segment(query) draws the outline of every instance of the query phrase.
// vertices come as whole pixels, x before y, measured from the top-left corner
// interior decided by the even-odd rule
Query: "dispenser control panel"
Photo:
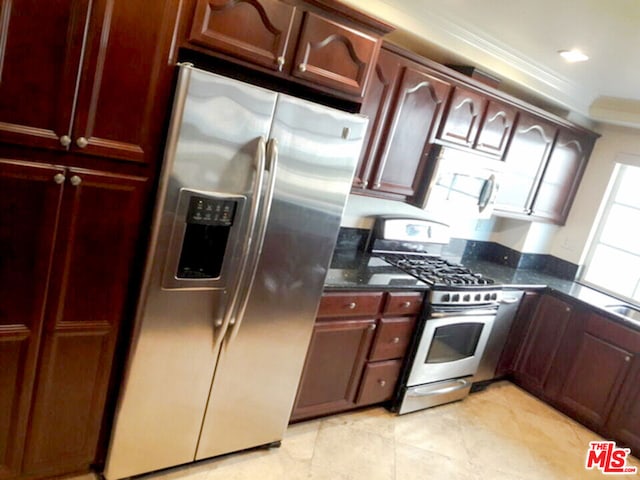
[[[237,202],[233,200],[222,199],[206,197],[193,196],[191,197],[186,220],[186,223],[193,224],[215,226],[231,226],[233,223]]]

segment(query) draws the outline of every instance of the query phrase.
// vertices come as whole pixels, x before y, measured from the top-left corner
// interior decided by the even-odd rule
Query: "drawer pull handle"
[[[357,305],[357,303],[356,302],[352,302],[347,305],[347,307],[350,309],[355,309]]]
[[[392,339],[392,343],[394,344],[398,344],[400,342],[400,338],[399,337],[395,337]]]
[[[409,308],[411,306],[411,302],[409,301],[402,303],[402,307],[405,308]]]
[[[384,387],[386,384],[387,383],[386,380],[380,379],[382,380],[378,380],[378,385],[379,383],[380,387]]]

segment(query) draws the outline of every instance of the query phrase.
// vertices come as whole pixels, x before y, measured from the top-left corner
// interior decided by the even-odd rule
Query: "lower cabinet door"
[[[355,399],[376,326],[375,319],[361,319],[359,320],[329,320],[316,323],[310,344],[291,420],[298,420],[349,409],[355,405]]]
[[[402,360],[390,360],[379,362],[369,363],[365,369],[357,401],[357,405],[365,405],[384,402],[392,398],[402,365]]]
[[[35,367],[43,318],[43,313],[62,190],[61,185],[55,180],[62,178],[64,170],[56,167],[0,159],[0,266],[0,479],[17,477],[20,473],[35,373]]]
[[[626,380],[609,418],[606,427],[606,431],[609,432],[610,436],[627,447],[631,448],[632,452],[636,457],[640,457],[640,358],[636,357],[632,364],[629,374]]]
[[[135,254],[142,216],[146,179],[142,178],[80,169],[68,169],[66,174],[45,318],[43,335],[23,464],[23,475],[44,477],[84,470],[94,462],[107,394],[118,330],[132,292],[131,275],[135,268]]]

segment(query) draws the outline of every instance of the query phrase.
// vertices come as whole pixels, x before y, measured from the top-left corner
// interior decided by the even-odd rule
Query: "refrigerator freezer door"
[[[220,347],[215,340],[232,292],[237,264],[248,227],[256,174],[256,154],[260,138],[269,136],[277,94],[184,66],[181,71],[166,156],[157,201],[151,244],[137,316],[132,349],[117,410],[104,477],[110,480],[122,478],[189,462],[194,460],[208,396]],[[174,250],[183,247],[171,243],[173,237],[185,238],[186,214],[195,223],[208,223],[192,212],[192,196],[204,199],[204,205],[217,205],[218,199],[239,199],[227,245],[220,276],[204,274],[204,280],[174,274],[182,260],[169,262],[168,258],[181,259]]]
[[[286,96],[279,95],[270,142],[278,141],[277,169],[273,199],[262,250],[252,288],[246,288],[247,299],[245,315],[237,320],[223,345],[215,375],[197,454],[197,460],[280,440],[288,422],[308,346],[323,285],[337,236],[342,214],[363,140],[367,122],[365,118],[340,112]],[[274,161],[267,158],[268,169]]]

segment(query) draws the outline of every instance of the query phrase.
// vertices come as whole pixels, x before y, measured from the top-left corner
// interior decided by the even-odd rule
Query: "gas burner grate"
[[[493,285],[494,281],[470,270],[462,265],[456,264],[439,257],[401,254],[386,254],[381,256],[388,262],[421,280],[434,285],[457,286],[476,286]]]

